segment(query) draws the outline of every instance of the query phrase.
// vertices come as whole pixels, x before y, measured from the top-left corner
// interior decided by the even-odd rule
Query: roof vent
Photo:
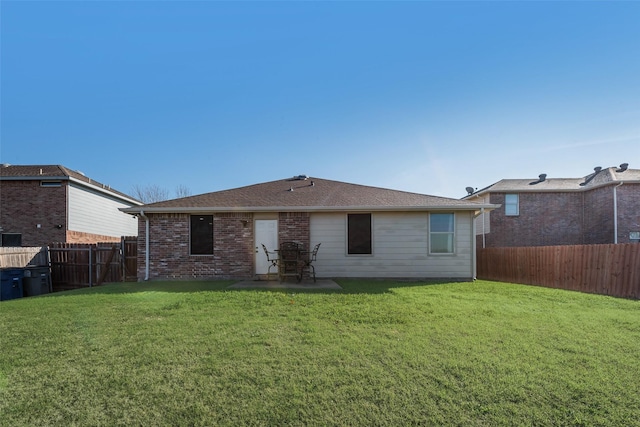
[[[620,173],[626,171],[628,168],[628,163],[622,163],[616,171],[618,173]]]
[[[293,187],[289,187],[291,188],[287,191],[293,192],[294,191]]]
[[[315,185],[314,181],[311,181],[310,184],[310,186],[315,186]]]
[[[530,182],[529,185],[535,185],[543,182],[546,180],[547,174],[540,174],[539,177],[540,178],[536,181]]]
[[[579,184],[580,186],[584,186],[588,184],[591,180],[593,180],[598,173],[602,170],[602,167],[598,166],[594,168],[594,173],[586,177],[585,176],[585,181]]]
[[[466,187],[465,190],[467,191],[468,195],[470,195],[474,193],[474,188],[472,187]]]

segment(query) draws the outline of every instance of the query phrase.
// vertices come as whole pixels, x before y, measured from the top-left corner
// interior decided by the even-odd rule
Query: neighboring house
[[[123,209],[139,217],[138,252],[139,279],[234,278],[258,278],[266,274],[269,265],[261,245],[265,244],[270,251],[276,249],[281,241],[295,241],[309,248],[321,243],[315,266],[318,277],[442,278],[471,279],[475,276],[474,216],[482,209],[493,209],[492,205],[352,184],[302,176]]]
[[[80,173],[58,165],[38,165],[34,166],[1,164],[0,169],[0,229],[2,246],[43,246],[53,242],[82,243],[93,243],[101,241],[115,241],[126,235],[136,236],[138,228],[137,219],[123,213],[119,209],[143,204],[135,199],[89,178]]]
[[[536,179],[505,179],[478,191],[468,188],[469,194],[461,200],[502,205],[500,209],[482,214],[477,218],[476,231],[479,247],[503,247],[626,243],[640,241],[640,170],[629,169],[626,163],[619,167],[595,168],[593,173],[582,178],[548,178],[544,173]]]

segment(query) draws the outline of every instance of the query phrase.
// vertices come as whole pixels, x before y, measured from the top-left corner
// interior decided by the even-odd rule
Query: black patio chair
[[[270,254],[274,256],[275,256],[275,252],[269,252],[264,244],[261,244],[266,255],[267,259],[267,261],[271,263],[268,268],[267,276],[267,280],[268,279],[271,273],[270,274],[270,269],[273,267],[278,267],[278,258],[276,257],[271,257]]]
[[[303,276],[305,270],[307,270],[312,277],[315,284],[316,281],[315,268],[312,263],[316,260],[317,254],[321,243],[318,243],[311,252],[307,253],[308,257],[303,258],[303,264],[301,268],[300,276]]]

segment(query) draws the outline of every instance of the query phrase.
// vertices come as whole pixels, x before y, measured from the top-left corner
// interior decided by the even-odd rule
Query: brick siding
[[[252,276],[254,251],[253,244],[253,220],[251,213],[213,213],[214,255],[190,255],[190,214],[150,214],[150,259],[149,263],[150,279],[244,278]],[[146,254],[145,241],[145,220],[139,220],[138,243],[138,276],[140,280],[144,279]]]
[[[614,243],[614,215],[613,186],[606,186],[582,192],[532,193],[512,193],[519,195],[519,216],[505,216],[505,193],[491,193],[490,203],[503,205],[490,213],[490,232],[485,235],[485,247],[547,246],[558,245],[602,244]],[[617,188],[618,218],[618,243],[629,243],[629,231],[640,231],[640,184],[625,184]],[[482,248],[482,235],[477,238],[477,246]]]
[[[613,201],[613,186],[606,186],[585,192],[584,199],[585,224],[584,231],[584,241],[589,244],[609,244],[614,242],[614,221],[613,216],[614,212]]]
[[[278,233],[279,242],[292,241],[302,244],[305,248],[309,248],[310,242],[310,215],[306,212],[279,212]]]
[[[190,214],[149,214],[150,242],[149,279],[240,279],[253,278],[255,271],[254,224],[252,213],[213,213],[214,255],[190,255]],[[309,246],[310,217],[308,213],[280,213],[278,235],[279,241],[295,241]],[[138,241],[138,279],[144,281],[146,250],[145,220],[141,218],[139,222]]]
[[[86,244],[104,242],[120,242],[122,237],[116,237],[83,232],[73,231],[66,231],[66,243],[81,243]]]
[[[629,236],[629,232],[640,232],[640,184],[625,184],[617,188],[618,216],[618,243],[631,243]]]
[[[45,246],[52,242],[65,242],[67,194],[66,181],[62,182],[60,187],[41,187],[39,180],[23,181],[0,181],[0,225],[3,233],[22,233],[22,246]]]

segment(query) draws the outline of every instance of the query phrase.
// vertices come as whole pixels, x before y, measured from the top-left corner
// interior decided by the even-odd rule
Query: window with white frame
[[[519,194],[505,194],[505,216],[519,216]]]
[[[429,217],[429,225],[430,239],[429,250],[431,254],[454,254],[455,218],[454,213],[431,213]]]

